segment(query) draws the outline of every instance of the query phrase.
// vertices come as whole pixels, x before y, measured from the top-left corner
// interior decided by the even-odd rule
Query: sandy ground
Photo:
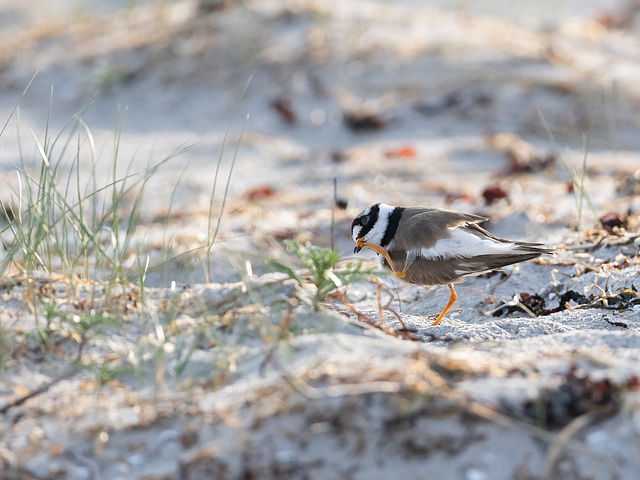
[[[18,187],[16,168],[40,165],[32,137],[44,139],[46,124],[57,134],[78,111],[92,132],[99,154],[95,169],[105,176],[113,163],[113,131],[120,129],[120,170],[140,171],[184,145],[193,145],[159,169],[149,185],[138,234],[142,255],[159,258],[169,210],[173,252],[185,252],[205,241],[212,182],[225,137],[222,178],[226,176],[238,145],[222,233],[211,260],[214,284],[206,285],[201,256],[148,277],[144,295],[133,285],[114,292],[40,274],[31,283],[18,275],[1,279],[0,478],[144,479],[197,478],[635,479],[640,465],[640,319],[637,292],[640,171],[638,6],[633,2],[518,2],[508,9],[499,2],[465,3],[351,0],[211,2],[204,8],[192,2],[82,4],[73,9],[44,1],[40,9],[7,0],[0,2],[0,118],[11,118],[0,139],[1,200],[8,202]],[[392,204],[440,206],[487,215],[494,234],[554,245],[558,253],[460,283],[455,308],[437,328],[427,319],[447,302],[447,288],[408,286],[387,276],[342,290],[353,310],[333,297],[319,313],[296,301],[296,285],[266,268],[264,258],[289,259],[281,243],[286,237],[338,248],[347,262],[355,260],[348,227],[356,213],[376,201]],[[76,327],[89,306],[113,318],[79,342]],[[54,340],[44,347],[38,337],[50,304],[56,304]],[[90,177],[93,160],[84,150],[79,159],[84,181]],[[342,209],[335,209],[334,239],[330,236],[335,177]],[[581,197],[571,178],[582,181],[591,205],[578,206]],[[62,171],[72,166],[73,156],[61,155]]]

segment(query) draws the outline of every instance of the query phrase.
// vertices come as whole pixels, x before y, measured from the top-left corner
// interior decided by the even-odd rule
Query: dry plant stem
[[[403,386],[402,382],[384,381],[377,381],[365,382],[357,384],[345,384],[331,385],[324,388],[317,388],[310,385],[302,378],[293,375],[288,371],[279,357],[274,355],[272,360],[274,364],[280,371],[284,380],[297,392],[309,399],[314,400],[323,400],[329,398],[348,396],[355,396],[373,393],[396,393],[402,390]]]
[[[553,468],[563,450],[569,452],[587,452],[595,458],[599,458],[603,462],[612,466],[616,464],[607,456],[601,454],[573,438],[580,431],[587,426],[606,417],[605,412],[591,412],[576,418],[558,433],[551,432],[499,412],[492,407],[472,401],[468,396],[454,388],[452,384],[436,373],[429,364],[425,364],[420,374],[437,390],[440,397],[445,397],[463,408],[469,413],[493,423],[515,431],[519,431],[531,436],[549,445],[549,451],[545,467],[547,472],[553,473]],[[546,475],[545,479],[554,478]]]
[[[262,362],[259,368],[260,375],[264,376],[266,367],[273,357],[274,353],[277,349],[279,342],[286,339],[286,332],[287,332],[292,320],[294,310],[296,305],[294,302],[290,302],[288,310],[286,314],[281,323],[277,339],[269,345]]]
[[[388,335],[394,336],[398,336],[396,331],[383,327],[381,322],[376,323],[368,316],[360,312],[350,303],[346,300],[342,293],[335,291],[328,296],[336,298],[343,303],[343,305],[356,315],[357,319],[362,321]],[[399,334],[404,338],[414,341],[415,339],[405,326],[404,330]],[[404,327],[404,324],[397,313],[391,309],[389,310],[396,315],[400,322]]]
[[[498,286],[502,285],[504,283],[509,280],[513,273],[513,270],[510,270],[507,274],[491,287],[491,293],[495,292]]]
[[[599,417],[593,412],[589,412],[574,419],[565,427],[559,432],[551,443],[546,458],[543,479],[550,479],[554,478],[553,474],[556,466],[561,456],[565,451],[567,446],[578,433],[586,427],[594,422]]]
[[[569,424],[564,430],[557,434],[529,424],[498,412],[490,407],[473,402],[468,402],[466,406],[467,411],[476,416],[513,430],[525,433],[541,441],[550,445],[549,450],[555,450],[559,448],[557,442],[561,441],[561,447],[570,453],[577,452],[587,452],[594,458],[598,458],[604,463],[615,466],[611,458],[591,449],[583,443],[575,440],[571,436],[575,434],[572,424],[577,421],[576,427],[580,427],[584,426],[584,418],[579,417]],[[590,421],[593,421],[594,417],[588,413]],[[541,478],[549,479],[549,476]],[[550,457],[553,453],[549,451]],[[549,457],[546,462],[549,464]]]
[[[71,368],[66,372],[38,388],[18,398],[12,402],[5,405],[0,409],[0,414],[4,414],[11,408],[19,406],[28,400],[49,390],[52,386],[61,381],[74,376],[83,369],[79,365]]]
[[[384,309],[392,313],[397,319],[402,326],[403,330],[408,331],[408,329],[401,316],[398,312],[391,308],[391,304],[394,299],[394,294],[385,286],[381,283],[379,279],[374,277],[370,280],[377,285],[377,294],[380,317],[382,320],[382,313]],[[385,305],[382,305],[381,294],[383,290],[389,295],[389,299]]]
[[[515,304],[520,308],[532,318],[535,319],[539,319],[539,317],[530,309],[520,301],[516,301]],[[548,326],[541,321],[540,320],[540,324],[544,330],[545,330],[546,334],[551,335],[551,331]],[[568,306],[568,301],[567,304]]]
[[[534,319],[538,319],[538,317],[533,311],[520,301],[516,301],[514,304],[520,308],[532,318]],[[551,332],[546,332],[549,333]]]
[[[358,311],[353,304],[349,303],[345,298],[341,292],[337,291],[329,295],[336,298],[337,298],[342,304],[355,314],[358,319],[362,319],[367,323],[380,329],[380,326],[374,324],[373,320],[366,315]]]
[[[383,316],[382,295],[381,281],[378,281],[377,282],[373,282],[377,284],[376,294],[377,296],[378,306],[379,320],[381,324],[382,322],[384,317]]]
[[[591,414],[587,414],[577,418],[558,434],[552,433],[500,413],[492,408],[469,400],[467,396],[452,388],[448,382],[432,370],[430,366],[426,366],[421,372],[424,379],[428,382],[430,391],[448,399],[471,414],[496,424],[516,431],[520,431],[549,444],[549,453],[546,464],[545,478],[549,478],[562,450],[570,452],[583,451],[593,453],[595,457],[600,457],[604,463],[612,463],[609,458],[592,451],[587,447],[573,439],[575,434],[598,418]],[[350,395],[360,395],[373,392],[396,393],[403,390],[406,386],[402,382],[384,381],[365,382],[358,384],[343,384],[320,388],[309,385],[304,379],[293,375],[288,371],[279,357],[273,357],[274,364],[281,372],[285,381],[295,390],[306,397],[312,399],[320,399]]]
[[[292,300],[289,304],[289,307],[286,314],[281,323],[278,338],[278,340],[284,340],[287,336],[286,334],[290,326],[296,304]]]
[[[387,261],[389,266],[394,273],[396,277],[402,280],[406,277],[407,266],[401,271],[397,270],[389,255],[387,250],[381,246],[369,243],[361,238],[356,241],[356,246],[361,247],[366,247],[378,254],[382,255]],[[435,326],[439,324],[444,317],[444,316],[450,309],[457,299],[456,293],[452,284],[448,284],[450,295],[449,301],[443,310],[438,316],[431,326]]]
[[[331,250],[335,250],[335,213],[337,202],[337,177],[333,177],[333,201],[331,213],[331,227],[330,232]]]

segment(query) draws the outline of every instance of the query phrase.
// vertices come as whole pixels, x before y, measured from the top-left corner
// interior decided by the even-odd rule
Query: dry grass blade
[[[562,454],[570,447],[574,437],[583,429],[597,421],[599,416],[593,412],[588,412],[574,419],[555,436],[548,449],[543,476],[544,480],[551,480],[554,476],[554,470]]]

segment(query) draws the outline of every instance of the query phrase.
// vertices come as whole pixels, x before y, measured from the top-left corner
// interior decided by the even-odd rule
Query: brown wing
[[[544,253],[551,253],[553,250],[537,244],[505,240],[495,236],[476,224],[486,220],[486,218],[475,215],[436,209],[412,208],[404,212],[397,231],[402,234],[394,240],[393,249],[388,252],[397,269],[403,270],[406,259],[406,251],[433,247],[439,239],[451,237],[451,229],[458,227],[480,237],[488,238],[497,243],[507,243],[513,245],[513,250],[504,253],[432,259],[416,258],[408,269],[405,281],[417,284],[443,284],[459,281],[463,276],[492,270],[503,266],[536,258]]]
[[[431,248],[440,238],[449,238],[451,229],[463,225],[474,225],[486,221],[487,218],[472,214],[456,212],[441,209],[421,207],[409,207],[403,212],[394,241],[393,250],[407,250],[425,248]]]
[[[540,251],[533,251],[525,253],[519,253],[511,255],[485,255],[474,257],[464,257],[446,258],[434,260],[417,257],[407,270],[404,281],[420,285],[433,285],[453,283],[460,281],[464,276],[477,274],[489,271],[508,265],[533,259],[546,252]],[[399,252],[392,252],[390,256],[396,268],[400,270],[404,268],[405,256]]]

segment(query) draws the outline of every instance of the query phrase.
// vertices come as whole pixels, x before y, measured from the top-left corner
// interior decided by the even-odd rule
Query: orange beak
[[[365,239],[361,237],[356,240],[356,245],[354,249],[354,253],[359,253],[361,250],[366,244],[367,243],[363,240]]]

